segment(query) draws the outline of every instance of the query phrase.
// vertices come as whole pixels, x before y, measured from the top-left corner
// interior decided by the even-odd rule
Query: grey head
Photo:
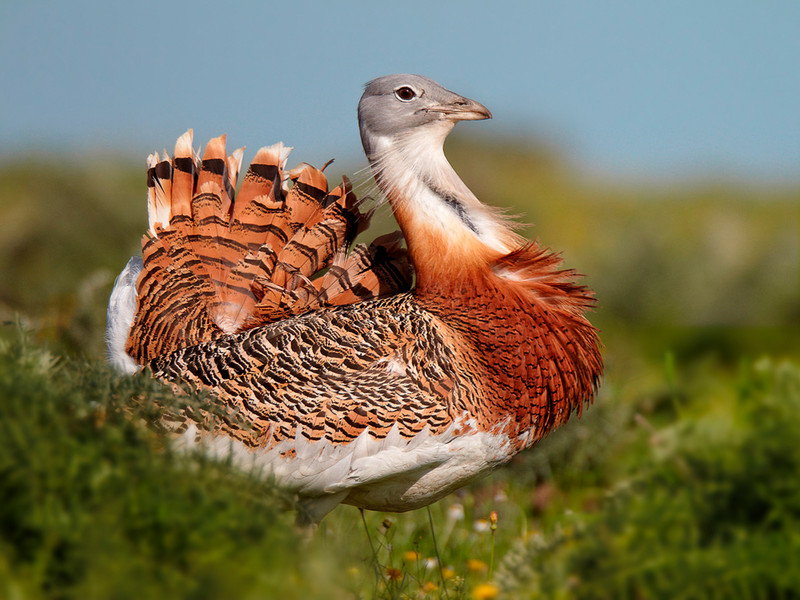
[[[477,120],[491,118],[489,110],[481,104],[448,90],[429,78],[411,74],[393,74],[374,79],[367,84],[358,106],[358,117],[362,143],[368,158],[374,154],[376,142],[379,138],[393,138],[421,127],[444,129],[444,135],[460,120]]]

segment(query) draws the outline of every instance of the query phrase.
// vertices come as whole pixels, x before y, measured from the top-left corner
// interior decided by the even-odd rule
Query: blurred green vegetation
[[[675,405],[670,416],[637,411],[631,416],[641,426],[622,448],[614,439],[611,452],[601,450],[586,466],[596,473],[614,473],[601,487],[583,486],[581,503],[554,520],[550,518],[505,556],[498,578],[511,596],[554,598],[794,598],[800,594],[800,459],[800,367],[787,361],[776,363],[766,358],[739,368],[737,380],[726,386],[715,385],[697,395],[687,392],[680,381],[672,392]],[[556,487],[564,475],[558,475],[547,485]],[[568,470],[587,459],[576,456]]]
[[[105,306],[115,275],[137,249],[146,224],[144,173],[142,167],[113,161],[63,163],[55,160],[26,160],[0,169],[0,378],[0,598],[233,597],[252,598],[440,598],[738,598],[797,597],[800,586],[800,445],[800,188],[710,179],[670,183],[618,181],[583,175],[552,151],[510,141],[456,139],[447,146],[451,161],[477,196],[534,224],[521,232],[563,253],[565,265],[585,274],[599,301],[591,319],[602,331],[607,372],[595,406],[488,478],[439,502],[430,509],[442,563],[438,566],[427,513],[367,514],[368,540],[356,509],[338,507],[313,535],[294,529],[291,499],[264,482],[198,456],[175,454],[157,420],[163,409],[187,401],[146,377],[119,378],[103,365]],[[385,206],[376,227],[391,227]]]
[[[115,277],[130,256],[139,249],[139,238],[146,228],[146,208],[143,202],[143,168],[100,161],[90,163],[70,163],[27,161],[16,164],[5,164],[0,173],[0,320],[13,320],[19,316],[36,331],[37,338],[53,343],[56,350],[88,356],[101,356],[103,351],[104,303],[108,296]]]

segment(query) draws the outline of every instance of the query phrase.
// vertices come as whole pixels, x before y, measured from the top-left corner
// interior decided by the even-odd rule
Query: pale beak
[[[449,103],[433,106],[426,108],[426,112],[432,112],[439,113],[455,121],[468,120],[475,120],[492,119],[492,114],[486,107],[479,103],[464,97],[461,97]]]

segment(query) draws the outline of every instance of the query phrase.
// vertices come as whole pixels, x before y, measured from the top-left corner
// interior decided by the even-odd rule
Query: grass
[[[712,598],[790,597],[800,586],[800,485],[795,474],[800,471],[800,365],[763,359],[734,369],[678,367],[668,359],[633,402],[614,401],[617,392],[631,400],[630,389],[608,390],[595,407],[493,476],[431,507],[439,564],[426,511],[397,515],[366,513],[366,523],[376,550],[377,565],[355,508],[339,507],[311,538],[293,527],[293,500],[265,482],[199,456],[174,453],[158,420],[163,411],[183,401],[145,375],[121,379],[100,363],[54,357],[23,335],[0,346],[0,596],[26,598],[223,597],[487,597],[501,589],[503,597],[626,598]]]
[[[0,557],[0,591],[5,598],[24,590],[23,597],[216,597],[258,589],[282,589],[282,571],[299,558],[292,524],[279,493],[225,467],[194,457],[180,457],[171,452],[164,433],[154,426],[162,408],[176,403],[170,390],[144,377],[118,378],[102,365],[59,361],[40,349],[26,345],[24,338],[0,348],[0,446]],[[270,571],[260,572],[261,557],[269,557]]]
[[[638,414],[643,431],[626,451],[629,463],[595,503],[570,513],[564,520],[544,529],[507,556],[500,576],[511,588],[531,593],[534,589],[544,597],[617,598],[772,598],[795,597],[800,587],[800,533],[800,489],[795,478],[800,466],[800,454],[794,441],[800,433],[800,369],[795,363],[764,360],[740,368],[736,382],[703,396],[705,403],[688,396],[680,402],[675,416],[659,427]]]
[[[534,215],[538,225],[527,232],[564,251],[568,264],[590,273],[601,307],[591,318],[602,329],[608,373],[595,406],[488,478],[433,505],[429,513],[365,514],[369,541],[356,508],[339,506],[312,535],[294,528],[294,500],[268,483],[202,457],[174,452],[158,417],[178,403],[208,406],[209,398],[180,398],[145,375],[118,378],[102,362],[104,306],[115,273],[135,250],[144,223],[143,176],[123,166],[56,168],[49,164],[25,162],[0,173],[0,314],[0,426],[0,598],[533,598],[795,598],[800,588],[800,446],[800,348],[797,344],[800,315],[797,190],[701,183],[674,187],[588,182],[547,152],[489,144],[479,148],[465,143],[450,148],[453,161],[479,195]]]

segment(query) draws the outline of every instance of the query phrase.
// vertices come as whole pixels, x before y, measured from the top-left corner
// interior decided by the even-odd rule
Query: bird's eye
[[[403,86],[395,90],[394,94],[399,100],[404,102],[408,102],[414,99],[417,95],[415,91],[411,88],[407,86]]]

